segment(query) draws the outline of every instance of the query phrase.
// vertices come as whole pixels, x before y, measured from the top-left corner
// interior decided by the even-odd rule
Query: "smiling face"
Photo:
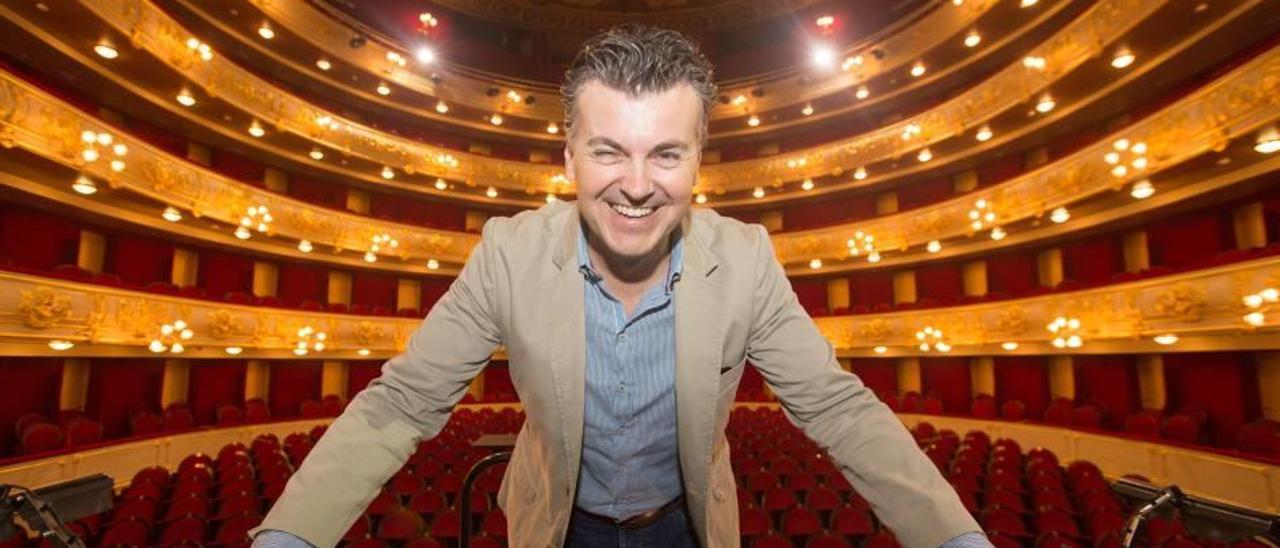
[[[583,86],[578,97],[571,136],[565,151],[566,176],[576,183],[580,215],[586,226],[592,250],[614,265],[623,266],[641,263],[667,252],[667,238],[689,212],[692,191],[701,157],[700,140],[703,106],[691,86],[682,83],[664,91],[633,96],[593,81]]]

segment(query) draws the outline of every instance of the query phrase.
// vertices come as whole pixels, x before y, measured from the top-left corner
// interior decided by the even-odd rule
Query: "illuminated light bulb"
[[[967,47],[972,48],[977,46],[981,43],[982,39],[981,35],[975,30],[968,33],[965,38],[963,43]]]
[[[1067,208],[1060,206],[1052,211],[1050,218],[1054,223],[1060,224],[1064,223],[1070,219],[1070,214]]]
[[[493,113],[489,118],[489,122],[493,125],[498,126],[502,125],[503,121],[503,117],[497,113]]]
[[[941,250],[942,246],[939,240],[932,240],[927,244],[926,248],[929,253],[936,253]]]
[[[1146,169],[1148,165],[1148,160],[1144,157],[1138,157],[1131,161],[1130,165],[1136,170],[1140,171]]]
[[[105,59],[111,60],[116,59],[119,55],[119,51],[114,46],[107,42],[103,41],[95,45],[93,49],[96,54]]]
[[[241,226],[235,230],[234,235],[239,239],[245,240],[251,238],[251,232],[247,227]]]
[[[756,127],[760,125],[760,121],[759,117],[755,115],[751,115],[748,119],[747,124],[751,127]]]
[[[151,352],[156,353],[160,353],[164,352],[169,349],[161,340],[156,339],[151,341],[150,342],[148,348]]]
[[[887,347],[883,346],[877,346],[872,350],[877,354],[883,354],[887,352]]]
[[[493,187],[489,187],[486,191],[486,196],[492,199],[492,198],[496,198],[498,195],[498,191]]]
[[[294,354],[300,356],[306,355],[309,351],[304,347],[298,347],[300,348],[295,348],[293,351]]]
[[[376,92],[381,95],[386,96],[390,94],[392,90],[386,83],[380,82],[376,88]]]
[[[1179,338],[1176,334],[1168,333],[1165,334],[1157,335],[1152,339],[1157,343],[1163,345],[1171,345],[1176,343],[1179,339]]]
[[[419,63],[428,64],[433,62],[436,58],[434,51],[427,47],[423,46],[418,48],[415,52],[415,58]]]
[[[1020,5],[1021,8],[1028,8],[1033,6],[1037,4],[1039,0],[1021,0]]]
[[[707,201],[707,197],[705,194],[699,193],[695,198],[695,202],[699,204],[705,204]]]
[[[1280,300],[1280,290],[1273,288],[1266,288],[1259,294],[1266,302],[1270,302],[1274,303]]]
[[[434,183],[434,187],[438,190],[447,190],[448,186],[447,182],[441,178],[437,178]]]
[[[110,162],[110,167],[113,172],[122,172],[126,168],[126,164],[122,160],[116,159]]]
[[[1280,132],[1274,124],[1265,128],[1259,132],[1255,140],[1254,150],[1263,154],[1271,154],[1280,151]]]
[[[806,191],[810,191],[814,188],[814,184],[811,178],[807,178],[801,183],[801,188]]]
[[[863,180],[867,178],[868,174],[867,170],[864,167],[860,167],[855,170],[854,175],[854,180]]]
[[[867,258],[868,262],[873,263],[877,263],[882,259],[878,251],[873,251],[868,254]]]
[[[1120,48],[1115,54],[1109,64],[1114,68],[1119,69],[1123,69],[1131,65],[1136,60],[1136,56],[1127,48]]]
[[[755,187],[751,195],[756,198],[763,198],[765,195],[765,190],[761,187]]]
[[[300,240],[297,247],[300,252],[306,253],[310,253],[313,249],[312,243],[308,240]]]
[[[865,86],[860,86],[855,92],[855,96],[858,100],[862,100],[867,98],[870,94],[869,89]]]
[[[372,263],[377,261],[377,254],[372,251],[367,251],[363,257],[366,262]]]
[[[933,157],[931,151],[926,147],[919,152],[917,156],[917,160],[922,163],[930,161]]]
[[[192,96],[188,90],[182,89],[175,98],[178,103],[186,107],[190,107],[196,104],[196,99]]]
[[[323,127],[332,127],[334,120],[328,115],[320,115],[315,120],[317,124]]]
[[[834,64],[835,58],[835,52],[828,46],[824,45],[820,45],[814,47],[811,53],[811,59],[814,65],[823,68],[829,68]]]
[[[517,103],[517,104],[521,102],[523,98],[517,91],[513,90],[509,90],[506,95],[509,101],[513,103]]]
[[[1007,351],[1011,351],[1015,350],[1019,347],[1019,343],[1011,341],[1007,342],[1003,342],[1001,348]]]
[[[746,103],[747,99],[745,95],[739,94],[732,99],[731,103],[735,106],[740,106]]]
[[[318,147],[313,147],[309,152],[309,156],[314,160],[319,161],[323,159],[325,155],[322,149]]]
[[[315,63],[316,67],[323,71],[329,71],[332,67],[332,63],[325,58],[319,58]]]
[[[1072,335],[1066,339],[1066,346],[1070,348],[1078,348],[1082,346],[1082,338],[1078,335]]]
[[[267,40],[272,40],[275,36],[275,32],[268,23],[264,22],[257,30],[259,36]]]
[[[807,103],[801,110],[802,115],[809,116],[813,114],[815,110],[812,105]]]
[[[95,182],[85,175],[80,175],[75,181],[72,186],[73,190],[78,193],[84,195],[91,195],[97,192],[97,188]]]
[[[235,356],[241,354],[243,349],[240,347],[234,346],[224,347],[224,352],[229,355]]]
[[[911,76],[916,77],[920,77],[926,73],[927,69],[922,61],[918,61],[911,67],[910,72]]]
[[[435,259],[431,259],[427,261],[427,268],[430,270],[437,270],[439,267],[439,262]]]
[[[254,120],[249,127],[247,131],[252,136],[256,138],[264,137],[265,133],[265,129],[262,126],[258,120]]]
[[[182,215],[180,211],[176,208],[172,206],[167,206],[162,214],[162,218],[170,222],[178,222],[182,220]]]
[[[112,148],[113,153],[118,156],[126,156],[128,152],[128,147],[123,143],[116,143]]]
[[[1047,113],[1053,110],[1056,105],[1056,103],[1050,94],[1046,92],[1041,96],[1036,105],[1035,110],[1041,113]]]
[[[1109,164],[1114,165],[1118,164],[1120,160],[1120,155],[1116,152],[1109,152],[1104,155],[1104,161]]]
[[[1116,165],[1111,170],[1111,174],[1116,177],[1119,178],[1125,177],[1127,175],[1128,171],[1127,167],[1123,165]]]
[[[57,351],[64,351],[69,349],[75,346],[73,342],[65,340],[50,340],[47,344],[50,349]]]
[[[809,267],[814,270],[822,268],[822,263],[821,259],[812,259],[809,263]]]
[[[980,142],[984,142],[989,140],[993,137],[993,133],[989,125],[985,124],[980,127],[975,136],[976,139]]]
[[[361,356],[367,356],[370,354],[370,350],[369,350],[365,348],[362,348],[357,350],[357,354]]]
[[[92,148],[87,148],[82,151],[82,157],[86,163],[90,163],[94,162],[99,158],[99,154],[96,149]]]
[[[390,180],[395,177],[395,173],[393,169],[388,166],[384,166],[380,173],[381,177],[385,179]]]
[[[1047,66],[1047,62],[1045,58],[1037,56],[1026,56],[1023,60],[1024,67],[1036,70],[1042,70]]]
[[[438,113],[443,114],[447,113],[449,110],[448,104],[443,101],[438,101],[435,106],[435,109]]]
[[[856,66],[862,66],[864,63],[864,59],[862,55],[857,55],[846,58],[841,65],[842,70],[847,71]]]
[[[550,122],[546,128],[546,132],[550,134],[558,134],[560,129],[558,125],[554,122]]]
[[[555,194],[549,193],[546,197],[546,203],[550,204],[556,202],[557,198]]]
[[[1252,313],[1245,315],[1243,319],[1248,324],[1252,326],[1260,326],[1264,325],[1265,321],[1265,315],[1260,312],[1252,312]]]
[[[1000,227],[996,227],[991,230],[990,235],[990,239],[997,241],[1001,240],[1008,234]]]

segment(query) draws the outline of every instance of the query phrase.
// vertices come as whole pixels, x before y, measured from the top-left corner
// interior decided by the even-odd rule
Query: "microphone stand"
[[[25,487],[10,485],[0,485],[0,522],[0,531],[8,531],[16,535],[12,522],[14,513],[20,514],[30,527],[39,532],[42,537],[54,539],[62,545],[71,548],[85,548],[84,542],[69,531],[50,504]]]

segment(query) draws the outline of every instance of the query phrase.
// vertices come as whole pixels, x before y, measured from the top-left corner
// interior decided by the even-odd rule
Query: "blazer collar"
[[[681,222],[681,229],[684,236],[683,247],[682,275],[708,277],[720,264],[707,245],[708,229],[704,222],[698,222],[695,218],[695,212],[691,212]],[[555,265],[562,270],[567,267],[577,270],[577,258],[578,244],[582,228],[577,202],[560,203],[565,210],[559,243],[552,258]]]

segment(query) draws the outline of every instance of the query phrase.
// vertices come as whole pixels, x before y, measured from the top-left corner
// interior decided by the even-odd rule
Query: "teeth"
[[[627,206],[618,204],[610,204],[611,207],[617,212],[624,216],[631,218],[641,218],[647,216],[652,213],[655,209],[654,207],[648,207],[644,208]]]

